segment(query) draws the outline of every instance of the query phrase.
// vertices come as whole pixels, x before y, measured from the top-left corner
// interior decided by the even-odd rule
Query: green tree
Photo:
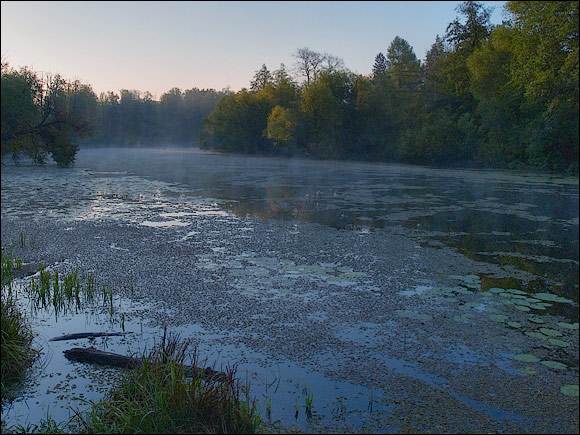
[[[477,103],[475,112],[479,121],[482,140],[481,146],[477,153],[477,159],[485,164],[496,166],[520,166],[526,162],[525,129],[523,119],[529,119],[530,113],[522,107],[523,101],[523,90],[509,79],[513,56],[512,45],[512,34],[509,28],[505,26],[498,26],[492,32],[489,38],[480,45],[467,59],[467,63],[470,73],[470,90]]]
[[[261,91],[265,89],[269,84],[272,77],[270,72],[264,63],[259,71],[255,72],[254,78],[251,82],[250,89],[253,91]]]
[[[296,139],[296,130],[297,122],[295,112],[291,109],[287,109],[281,106],[277,105],[271,111],[268,117],[267,130],[267,137],[272,140],[278,145],[285,143],[288,143]]]
[[[268,118],[271,108],[271,104],[263,94],[243,89],[234,95],[227,95],[221,99],[216,107],[203,122],[199,141],[201,148],[213,148],[225,151],[241,152],[252,154],[268,153],[272,152],[271,142],[266,133]]]
[[[451,93],[463,100],[464,106],[463,110],[472,110],[472,97],[469,91],[470,87],[470,76],[467,64],[467,59],[480,45],[489,36],[492,26],[490,22],[491,9],[485,7],[480,3],[473,1],[468,1],[461,3],[456,10],[462,15],[463,20],[459,17],[447,26],[445,40],[450,46],[445,64],[443,73],[446,77],[446,82]]]
[[[298,85],[287,72],[284,64],[281,64],[279,69],[274,72],[270,81],[263,91],[266,98],[270,101],[273,106],[279,105],[285,108],[297,108],[300,97],[299,87]]]
[[[379,78],[384,77],[387,72],[387,60],[383,54],[379,53],[375,58],[375,61],[372,70],[372,75],[374,79],[378,79]]]
[[[84,85],[78,81],[68,82],[58,75],[43,77],[27,68],[21,68],[19,72],[11,68],[6,64],[2,64],[2,155],[11,154],[15,156],[22,154],[28,155],[39,163],[43,163],[49,154],[59,166],[68,166],[73,164],[80,140],[91,134],[97,114],[97,99],[90,86]]]
[[[418,89],[421,83],[421,74],[420,62],[417,58],[412,48],[408,42],[397,35],[390,45],[387,51],[386,62],[387,71],[399,89],[414,90]]]
[[[579,77],[579,25],[578,2],[559,1],[547,2],[512,1],[505,4],[511,19],[513,60],[510,75],[513,82],[525,90],[525,95],[528,108],[533,108],[537,113],[534,141],[529,144],[530,158],[548,169],[561,169],[569,166],[572,171],[578,171],[579,93],[578,81]]]

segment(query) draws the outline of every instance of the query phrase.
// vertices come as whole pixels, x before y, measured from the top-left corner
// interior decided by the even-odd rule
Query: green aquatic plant
[[[545,323],[544,319],[541,317],[533,314],[529,314],[528,317],[528,321],[533,322],[531,323],[541,324]]]
[[[548,338],[548,342],[553,345],[564,348],[568,347],[571,345],[567,342],[559,339],[554,338],[550,338],[549,340]]]
[[[313,394],[311,390],[309,390],[305,398],[305,409],[307,417],[310,418],[312,417]]]
[[[224,379],[216,380],[205,380],[203,370],[195,378],[189,376],[184,363],[188,357],[188,341],[180,341],[178,337],[164,337],[162,341],[149,355],[144,357],[140,366],[126,373],[117,385],[99,402],[94,404],[89,412],[82,414],[76,414],[81,433],[240,433],[255,433],[260,429],[261,421],[256,410],[255,403],[249,401],[249,392],[243,388],[235,377],[235,368],[228,370]],[[195,353],[191,358],[197,367]]]
[[[12,290],[12,271],[16,264],[6,252],[2,246],[2,269],[0,303],[0,323],[1,327],[0,344],[1,351],[0,356],[0,391],[2,398],[12,398],[16,386],[20,384],[24,378],[27,370],[38,355],[38,351],[32,348],[32,343],[34,335],[27,319],[17,306],[16,294]]]
[[[548,360],[543,360],[545,361],[541,361],[540,363],[550,368],[558,370],[564,370],[568,367],[566,364],[554,361]]]
[[[574,302],[569,299],[565,298],[552,293],[537,293],[532,296],[535,298],[540,299],[544,301],[554,302],[565,303],[572,303]]]
[[[566,329],[573,330],[578,330],[579,328],[579,324],[578,322],[574,323],[562,322],[557,322],[556,324],[561,327]]]
[[[527,366],[520,369],[519,370],[520,372],[526,375],[535,375],[537,374],[536,370],[532,367],[531,366]]]
[[[536,357],[535,355],[529,354],[518,354],[513,357],[513,359],[523,362],[536,362],[540,361],[540,358]]]
[[[579,397],[579,385],[577,384],[568,384],[570,385],[565,385],[560,388],[561,393],[567,396],[575,397]]]
[[[551,337],[558,337],[562,336],[562,332],[561,334],[559,331],[552,329],[543,327],[539,329],[540,332],[545,335]]]

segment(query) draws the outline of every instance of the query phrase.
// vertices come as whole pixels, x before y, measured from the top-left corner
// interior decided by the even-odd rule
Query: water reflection
[[[578,301],[579,234],[578,229],[578,179],[523,174],[519,175],[500,171],[447,170],[395,165],[218,155],[186,150],[82,149],[78,156],[77,166],[102,171],[121,171],[167,182],[179,183],[193,194],[227,201],[223,205],[236,216],[256,216],[263,220],[278,219],[300,222],[309,222],[366,233],[378,228],[401,226],[407,229],[424,244],[435,247],[438,242],[454,248],[474,259],[514,267],[547,279],[546,283],[556,292]]]

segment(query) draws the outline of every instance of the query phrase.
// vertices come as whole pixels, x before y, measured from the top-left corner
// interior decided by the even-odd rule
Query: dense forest
[[[418,59],[409,43],[398,35],[383,52],[368,60],[373,72],[367,76],[350,72],[339,57],[305,48],[297,49],[291,73],[283,66],[272,72],[263,64],[248,87],[238,92],[193,89],[189,90],[171,89],[156,102],[148,92],[121,90],[120,95],[110,92],[96,97],[89,86],[55,77],[41,77],[25,68],[17,71],[2,64],[2,155],[24,153],[41,161],[49,153],[62,166],[72,162],[79,143],[127,145],[178,144],[198,144],[203,148],[229,152],[272,155],[293,155],[329,159],[350,159],[452,166],[476,166],[537,169],[578,174],[579,114],[578,2],[544,2],[510,1],[505,6],[508,20],[494,27],[490,22],[491,11],[478,2],[468,1],[457,6],[458,17],[447,26],[444,36],[437,35],[423,63]]]
[[[419,61],[408,42],[397,36],[383,53],[376,54],[371,76],[356,75],[344,68],[340,59],[304,48],[295,53],[301,83],[295,82],[283,66],[271,74],[265,65],[256,73],[249,89],[224,97],[203,124],[200,141],[202,147],[236,152],[298,154],[321,158],[393,161],[440,165],[470,165],[517,168],[530,166],[548,170],[578,172],[578,2],[508,2],[506,6],[510,19],[495,27],[490,24],[490,11],[477,2],[467,1],[458,6],[459,17],[449,24],[443,37],[437,36],[423,63]]]

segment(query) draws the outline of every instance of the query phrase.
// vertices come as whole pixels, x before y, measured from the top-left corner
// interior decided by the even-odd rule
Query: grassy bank
[[[13,273],[21,269],[21,260],[13,258],[2,246],[1,261],[1,332],[1,393],[2,401],[9,400],[14,396],[18,387],[24,379],[26,372],[39,353],[31,347],[34,335],[25,317],[18,308],[16,304],[16,296],[12,281]]]
[[[202,374],[192,378],[187,376],[186,361],[188,343],[181,341],[176,337],[165,339],[149,356],[145,357],[141,366],[127,374],[115,388],[87,414],[78,416],[82,433],[256,433],[260,426],[260,420],[246,390],[235,377],[235,370],[229,370],[225,380],[207,381]],[[197,365],[193,356],[193,365]]]
[[[48,414],[39,426],[29,425],[25,427],[17,425],[7,427],[2,420],[2,433],[257,433],[262,424],[254,404],[250,401],[247,387],[242,385],[235,376],[235,369],[228,370],[225,379],[207,380],[201,370],[198,376],[191,377],[185,367],[193,365],[197,366],[195,351],[189,351],[189,343],[176,337],[164,337],[160,344],[144,357],[140,366],[125,373],[120,380],[100,402],[94,403],[89,411],[77,414],[70,422],[56,422]],[[89,275],[85,282],[80,279],[78,271],[62,273],[39,267],[37,276],[30,279],[25,286],[14,286],[13,276],[20,275],[22,261],[13,258],[2,246],[2,402],[14,399],[18,393],[18,388],[39,352],[31,347],[34,335],[25,317],[17,308],[18,292],[24,292],[36,310],[52,310],[56,316],[72,307],[79,308],[102,299],[103,304],[109,305],[113,316],[113,294],[110,288],[97,289],[94,277]]]

